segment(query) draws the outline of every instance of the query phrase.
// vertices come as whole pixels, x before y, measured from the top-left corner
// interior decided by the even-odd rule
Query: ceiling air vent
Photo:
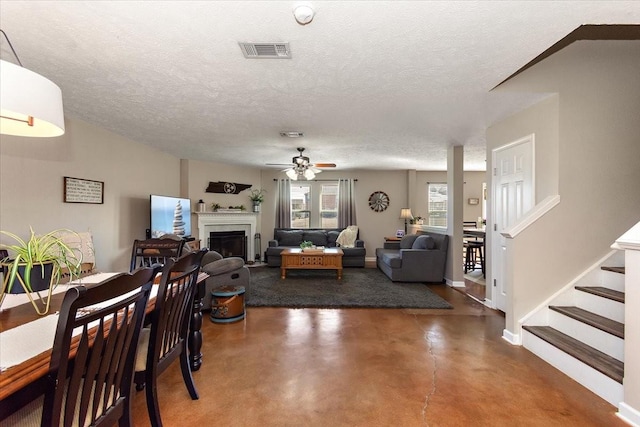
[[[256,59],[261,58],[290,59],[291,55],[289,43],[244,43],[240,42],[239,44],[245,58]]]

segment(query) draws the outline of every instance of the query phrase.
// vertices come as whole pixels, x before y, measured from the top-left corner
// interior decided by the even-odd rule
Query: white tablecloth
[[[100,283],[118,273],[97,273],[86,277],[72,281],[67,284],[57,286],[52,290],[52,294],[56,294],[66,292],[71,287],[80,284],[91,284]],[[4,301],[0,307],[0,312],[16,306],[26,303],[30,303],[28,296],[24,293],[19,294],[6,294]],[[43,291],[39,293],[43,298],[47,298],[47,292]],[[32,293],[32,297],[38,302],[40,302],[36,293]]]
[[[11,367],[19,364],[52,348],[59,315],[56,313],[50,314],[15,328],[0,332],[0,371],[3,371]],[[118,273],[99,273],[71,282],[63,288],[60,292],[78,284],[93,284],[101,282]],[[154,298],[157,294],[158,286],[154,285],[151,291],[150,298]],[[108,301],[97,306],[108,305],[114,301]],[[126,298],[125,294],[115,299]],[[7,298],[11,296],[7,294]]]

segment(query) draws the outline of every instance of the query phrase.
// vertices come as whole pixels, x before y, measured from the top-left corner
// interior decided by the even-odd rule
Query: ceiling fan
[[[295,180],[310,180],[316,177],[314,175],[323,171],[317,168],[325,168],[336,167],[336,164],[332,163],[310,163],[309,157],[303,155],[305,148],[301,147],[297,148],[299,155],[292,157],[292,164],[266,164],[269,166],[287,166],[288,169],[283,170],[290,179]]]

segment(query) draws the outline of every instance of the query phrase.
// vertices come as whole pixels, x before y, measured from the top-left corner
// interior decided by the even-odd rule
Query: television
[[[166,234],[174,234],[180,237],[187,239],[191,238],[191,203],[190,199],[158,195],[150,195],[150,238],[158,238]]]

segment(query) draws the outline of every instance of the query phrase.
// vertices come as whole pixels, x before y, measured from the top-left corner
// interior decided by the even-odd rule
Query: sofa
[[[439,283],[443,282],[447,257],[449,235],[425,232],[419,234],[407,235],[401,239],[396,248],[385,247],[376,249],[376,262],[379,269],[393,281],[410,282],[420,282]]]
[[[274,238],[268,242],[268,246],[265,252],[265,259],[269,267],[279,267],[281,264],[281,258],[280,253],[283,249],[293,247],[299,247],[303,241],[311,241],[315,246],[333,247],[337,247],[336,241],[343,228],[329,228],[325,229],[315,228],[306,229],[284,228],[274,228]],[[342,260],[343,267],[364,267],[366,251],[363,241],[356,236],[354,247],[341,247],[344,253]]]

